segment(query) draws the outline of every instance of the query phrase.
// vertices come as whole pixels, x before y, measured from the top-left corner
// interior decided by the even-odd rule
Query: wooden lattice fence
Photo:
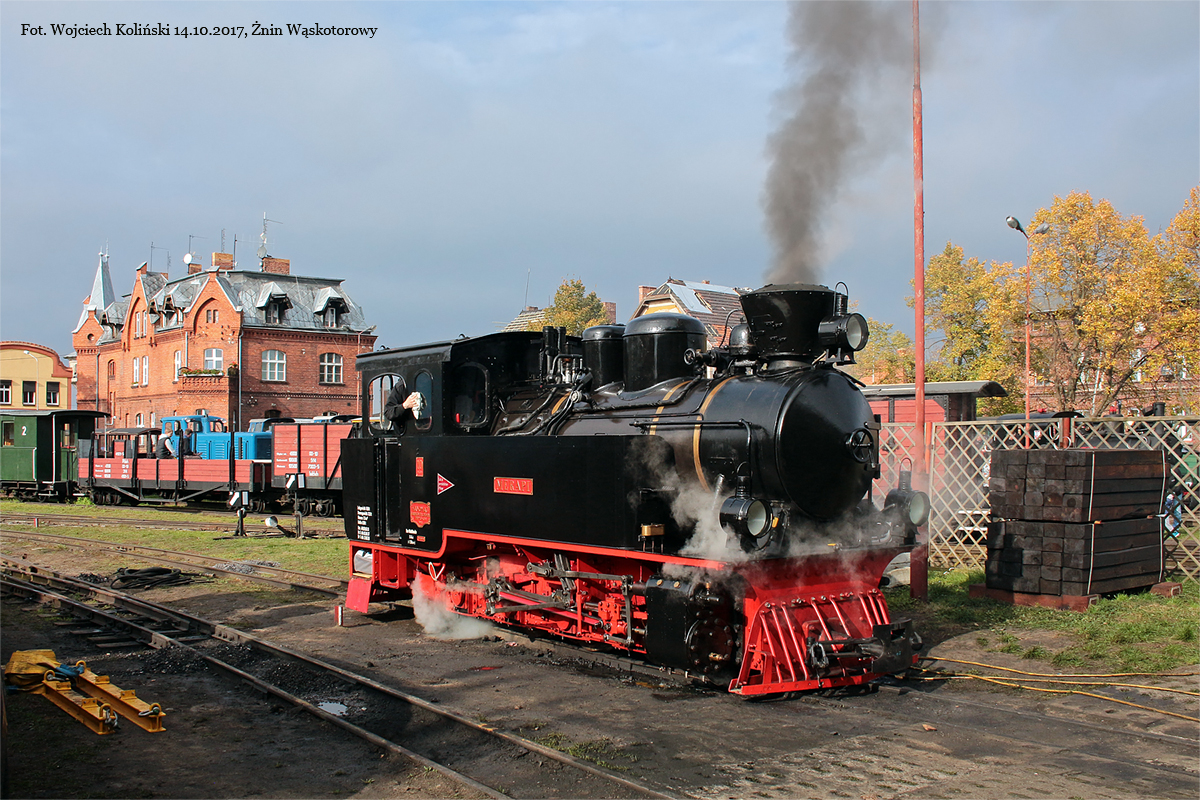
[[[928,424],[929,488],[931,511],[929,526],[929,558],[931,567],[942,569],[959,567],[982,568],[986,559],[986,524],[990,520],[987,493],[991,452],[997,449],[1045,448],[1124,448],[1158,450],[1165,452],[1168,469],[1167,490],[1174,495],[1163,510],[1164,554],[1167,571],[1177,577],[1200,582],[1200,469],[1197,449],[1200,444],[1200,416],[1093,418],[960,422],[936,422]],[[877,494],[895,486],[899,471],[914,454],[915,438],[912,425],[884,424],[881,433],[881,476],[876,486]]]

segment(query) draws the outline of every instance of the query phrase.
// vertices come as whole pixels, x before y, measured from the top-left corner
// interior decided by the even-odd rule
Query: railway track
[[[263,640],[259,637],[154,603],[53,573],[7,562],[0,580],[4,593],[56,607],[77,617],[90,635],[103,638],[106,647],[145,645],[156,648],[181,648],[258,691],[272,695],[385,750],[405,756],[491,798],[602,797],[627,798],[671,796],[532,741],[494,729],[425,700],[337,666]],[[343,716],[321,708],[311,686],[328,686],[331,679],[342,685],[341,695],[352,700]],[[554,770],[546,770],[539,762],[547,758],[557,763]]]
[[[92,515],[40,512],[6,512],[1,520],[5,523],[14,525],[49,526],[115,526],[154,529],[184,530],[233,532],[237,525],[236,516],[228,521],[217,520],[155,519],[135,517],[113,517],[106,515]],[[340,524],[335,525],[327,520],[315,525],[307,516],[304,523],[305,536],[343,536],[343,529]],[[246,518],[246,527],[253,527],[258,524],[250,517]],[[286,525],[291,517],[281,515],[280,520]],[[190,512],[181,510],[170,513],[182,515]]]
[[[101,551],[135,555],[142,559],[185,569],[197,569],[289,589],[307,590],[333,597],[344,597],[348,584],[345,580],[322,575],[246,562],[236,562],[222,566],[222,560],[193,553],[79,537],[27,531],[16,531],[0,527],[0,532],[12,533],[22,539]]]

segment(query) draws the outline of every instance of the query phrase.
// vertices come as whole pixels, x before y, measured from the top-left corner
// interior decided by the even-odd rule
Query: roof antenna
[[[262,260],[268,256],[267,243],[267,223],[284,224],[281,222],[268,219],[264,210],[263,219],[263,230],[261,236],[261,245],[256,254],[260,260],[260,269],[262,266]]]
[[[527,269],[527,282],[523,307],[523,309],[528,308],[528,295],[531,269]]]
[[[170,256],[169,249],[165,247],[158,247],[154,245],[152,240],[150,247],[151,250],[149,267],[152,272],[153,270],[153,254],[154,250],[159,249],[166,250],[168,255],[167,258],[167,266],[169,270],[171,264],[170,260]]]
[[[189,239],[188,250],[183,259],[184,264],[190,266],[195,260],[194,252],[192,246],[192,240],[195,238],[199,238],[203,239],[207,237],[195,235],[189,235]]]

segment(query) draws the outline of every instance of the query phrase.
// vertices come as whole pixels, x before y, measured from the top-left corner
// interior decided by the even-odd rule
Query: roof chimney
[[[212,266],[218,270],[230,270],[234,269],[234,263],[232,254],[215,252],[212,255]]]
[[[262,272],[284,275],[290,274],[290,259],[284,259],[276,258],[269,256],[262,257]]]
[[[655,286],[643,286],[638,286],[639,296],[639,304],[654,292],[657,287]]]

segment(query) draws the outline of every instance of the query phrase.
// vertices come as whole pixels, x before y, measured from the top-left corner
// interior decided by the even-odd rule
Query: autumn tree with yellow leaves
[[[1038,212],[1027,227],[1033,232],[1046,223],[1046,233],[1030,233],[1029,266],[1032,370],[1044,393],[1053,393],[1057,410],[1072,409],[1101,414],[1120,398],[1136,406],[1164,400],[1171,410],[1200,411],[1194,380],[1200,376],[1200,186],[1165,232],[1151,238],[1140,217],[1122,217],[1106,199],[1095,203],[1087,192],[1074,192]],[[926,275],[926,317],[936,355],[927,366],[928,380],[990,379],[1000,382],[1009,391],[1005,410],[1015,410],[1024,403],[1025,267],[1004,263],[984,264],[952,244],[930,260]]]
[[[903,332],[895,330],[893,325],[869,317],[868,324],[870,335],[866,347],[855,355],[855,364],[848,366],[847,371],[865,383],[872,384],[911,383],[915,381],[915,359],[912,339]]]
[[[594,290],[589,292],[583,282],[577,278],[563,280],[556,292],[553,303],[546,308],[545,320],[530,327],[534,330],[541,330],[542,326],[565,327],[570,335],[581,335],[586,328],[596,325],[605,324],[609,321],[602,301]]]

